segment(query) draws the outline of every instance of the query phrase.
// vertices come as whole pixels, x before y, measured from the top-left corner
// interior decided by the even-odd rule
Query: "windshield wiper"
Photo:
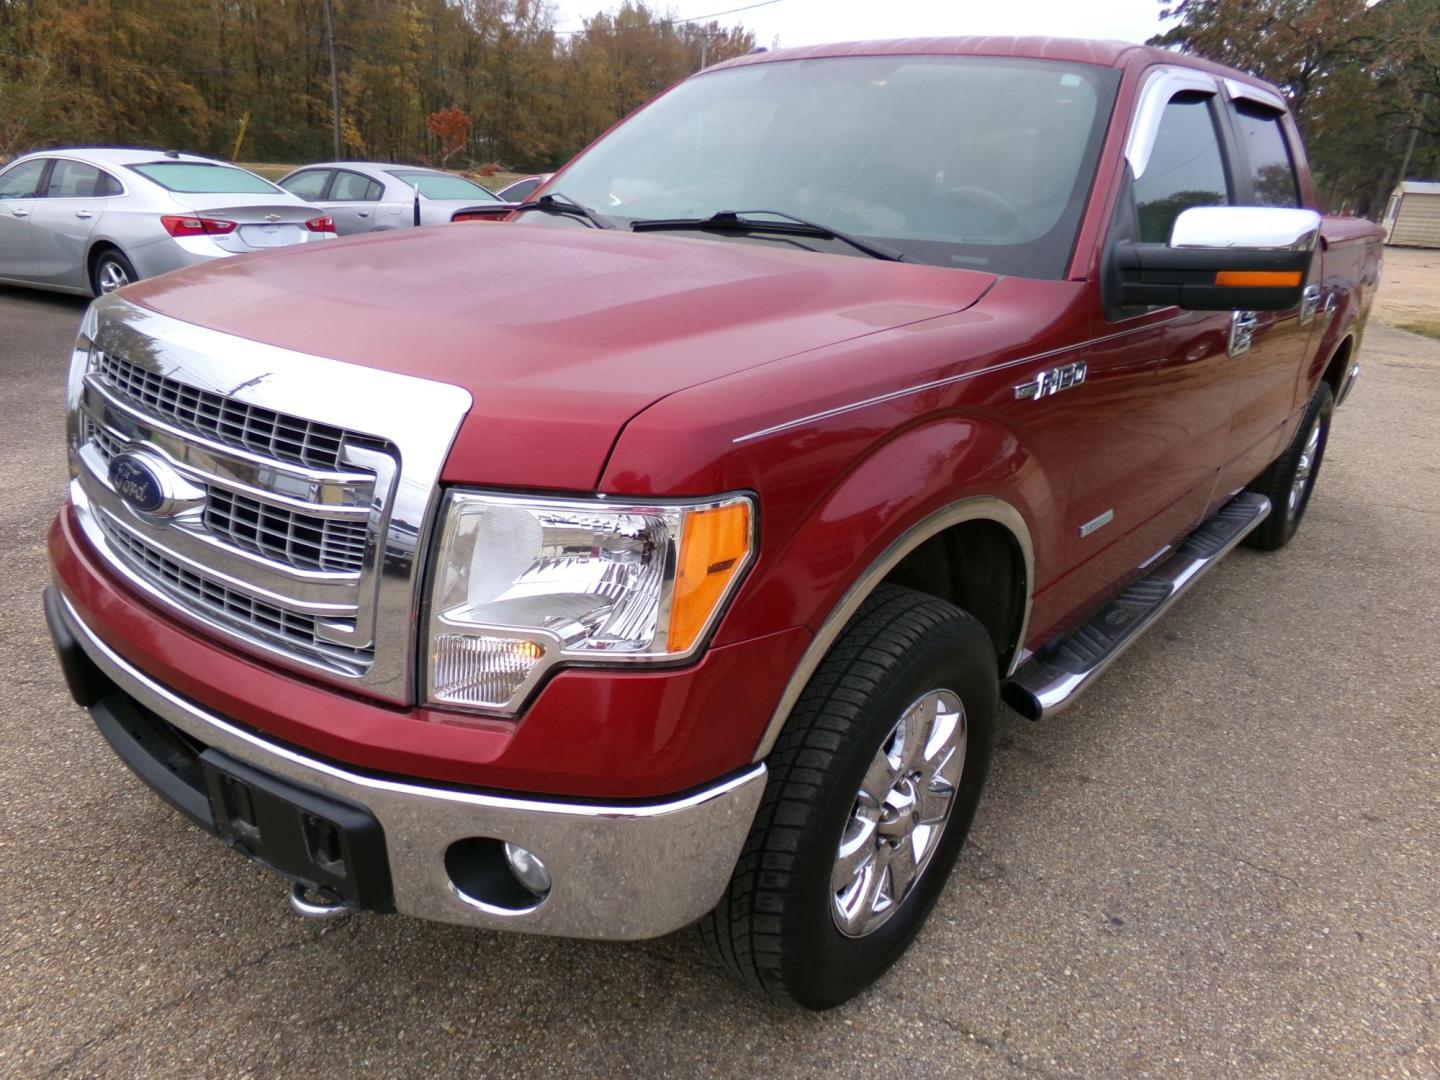
[[[522,203],[514,207],[513,214],[533,210],[540,210],[552,213],[582,217],[598,228],[605,229],[615,228],[614,224],[606,220],[592,210],[560,192],[546,193],[536,200]]]
[[[632,231],[700,230],[705,231],[762,232],[809,236],[839,241],[875,258],[890,261],[904,261],[903,253],[885,245],[861,239],[825,225],[780,210],[721,210],[707,218],[641,219],[631,222]],[[761,221],[754,218],[759,215],[781,218],[781,221]]]

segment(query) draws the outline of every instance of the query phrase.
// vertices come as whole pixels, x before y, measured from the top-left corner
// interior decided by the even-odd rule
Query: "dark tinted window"
[[[1134,187],[1141,241],[1167,244],[1175,220],[1183,210],[1198,206],[1226,205],[1230,201],[1223,158],[1208,99],[1194,96],[1176,96],[1165,107],[1149,161]]]
[[[17,165],[0,175],[0,199],[13,198],[28,198],[37,196],[39,183],[46,163],[44,159],[37,159]]]
[[[118,194],[120,190],[119,184],[98,168],[82,163],[65,159],[57,159],[47,184],[47,196],[53,198],[93,197]]]
[[[329,195],[329,201],[375,201],[381,197],[381,185],[375,181],[362,175],[347,171],[342,171],[337,173]]]
[[[281,181],[281,187],[302,199],[319,199],[330,174],[329,170],[315,169],[297,173]]]
[[[1241,105],[1237,109],[1237,116],[1239,137],[1247,150],[1254,190],[1254,201],[1257,205],[1277,207],[1296,207],[1300,205],[1297,184],[1279,116],[1272,112]]]

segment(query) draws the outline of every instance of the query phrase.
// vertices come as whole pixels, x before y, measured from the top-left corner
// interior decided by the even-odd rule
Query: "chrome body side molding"
[[[850,587],[819,628],[788,682],[752,760],[759,763],[770,754],[793,707],[824,656],[866,598],[905,557],[928,539],[955,525],[978,520],[991,521],[1007,529],[1020,549],[1025,577],[1023,614],[1012,648],[1011,672],[1020,661],[1029,623],[1035,576],[1033,543],[1023,516],[1011,505],[993,497],[976,497],[962,500],[932,513],[895,539]]]
[[[1014,710],[1035,721],[1063,711],[1181,596],[1267,517],[1272,506],[1266,496],[1242,492],[1178,545],[1178,549],[1149,574],[1124,590],[1088,623],[1029,659],[1002,688],[1002,697]]]

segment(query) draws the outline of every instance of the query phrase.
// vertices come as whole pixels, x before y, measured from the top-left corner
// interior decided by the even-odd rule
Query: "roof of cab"
[[[1196,68],[1221,77],[1236,79],[1273,90],[1268,84],[1252,75],[1199,57],[1124,41],[1034,36],[964,36],[960,37],[934,37],[844,42],[752,53],[706,68],[707,72],[723,68],[778,61],[859,56],[920,55],[984,56],[1040,59],[1122,68],[1167,64]]]

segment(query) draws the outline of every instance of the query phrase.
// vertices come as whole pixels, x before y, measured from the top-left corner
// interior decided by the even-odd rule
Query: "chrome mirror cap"
[[[1217,207],[1196,207],[1185,210],[1176,218],[1169,243],[1171,248],[1202,248],[1305,251],[1313,249],[1318,239],[1322,216],[1311,210],[1286,208],[1221,206]]]

